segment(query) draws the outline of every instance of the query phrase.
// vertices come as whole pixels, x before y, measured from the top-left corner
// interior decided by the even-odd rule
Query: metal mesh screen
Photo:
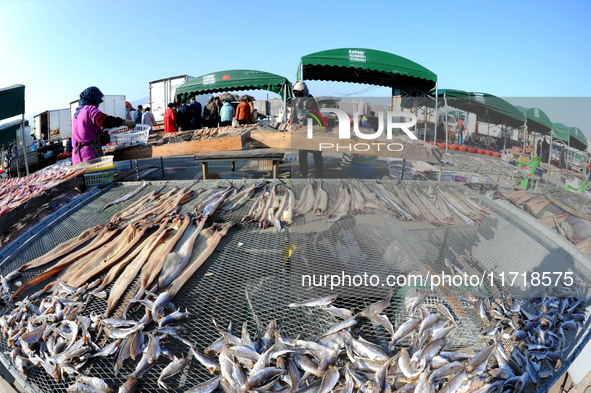
[[[186,336],[200,352],[219,337],[213,319],[222,327],[232,323],[234,332],[238,332],[243,322],[247,322],[250,333],[262,332],[269,321],[276,320],[283,336],[314,339],[340,321],[320,309],[289,308],[289,303],[335,293],[340,295],[333,305],[359,310],[393,292],[392,303],[386,311],[396,329],[407,317],[409,307],[418,291],[428,290],[429,294],[424,304],[432,312],[436,312],[436,303],[441,302],[451,311],[459,325],[445,346],[451,351],[464,347],[483,348],[485,343],[479,339],[479,333],[484,327],[476,311],[468,303],[457,300],[469,293],[487,294],[487,287],[453,286],[430,288],[426,285],[377,285],[341,286],[331,291],[330,285],[302,285],[302,276],[342,275],[376,275],[382,284],[387,276],[415,274],[421,276],[451,273],[443,259],[448,258],[468,272],[479,276],[492,270],[496,272],[573,271],[577,280],[589,280],[591,274],[577,255],[568,253],[560,242],[503,207],[496,204],[462,186],[429,182],[405,182],[430,194],[437,187],[458,190],[477,203],[491,208],[491,214],[479,226],[470,226],[457,219],[452,226],[436,227],[426,222],[400,221],[389,215],[370,210],[361,215],[348,216],[333,224],[310,213],[296,218],[291,226],[279,233],[273,228],[262,230],[255,223],[239,224],[251,205],[252,199],[237,211],[214,215],[215,222],[233,221],[236,225],[221,242],[216,251],[173,299],[175,306],[188,309],[191,316],[184,324],[188,329]],[[5,274],[52,249],[56,245],[99,223],[106,223],[114,213],[162,184],[151,183],[137,196],[124,203],[100,212],[105,204],[130,192],[138,183],[132,183],[107,189],[83,207],[73,211],[59,223],[46,229],[3,264],[0,273]],[[113,387],[121,386],[137,363],[127,360],[118,377],[114,376],[112,358],[91,361],[82,371],[102,378]],[[191,361],[186,370],[165,381],[174,391],[182,391],[209,378],[209,372],[196,361]],[[27,379],[31,391],[56,392],[65,390],[69,384],[56,381],[38,367],[30,370]],[[161,357],[138,384],[139,391],[158,391],[157,378],[169,361]],[[364,319],[361,325],[364,339],[387,345],[388,332]],[[193,188],[228,185],[228,180],[171,183],[164,191],[175,185],[181,187],[193,184]],[[329,207],[335,204],[340,181],[324,180],[322,185],[329,195]],[[562,364],[569,364],[576,349],[586,338],[586,330],[579,330]],[[193,356],[184,344],[171,337],[166,346],[178,355]],[[85,314],[103,313],[106,301],[94,298],[85,309]],[[524,299],[532,288],[504,285],[515,298]],[[298,197],[308,181],[304,180],[288,182]],[[0,339],[1,355],[9,362],[7,340]],[[132,297],[139,286],[137,279],[124,294],[126,298]],[[184,204],[182,210],[190,212],[195,204],[193,200]],[[23,282],[37,274],[38,269],[24,274]],[[140,319],[140,311],[127,317]],[[122,309],[120,305],[114,314],[120,316]],[[403,339],[398,345],[408,345]]]

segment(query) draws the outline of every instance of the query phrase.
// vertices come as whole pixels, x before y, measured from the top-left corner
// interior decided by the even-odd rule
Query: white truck
[[[125,95],[105,95],[103,98],[103,102],[99,104],[98,109],[102,112],[108,115],[118,117],[124,119],[126,118],[126,99]],[[72,121],[75,111],[78,106],[78,100],[70,102],[70,122]],[[71,138],[71,131],[69,136]]]
[[[174,102],[176,98],[175,93],[177,87],[194,78],[188,75],[180,75],[182,76],[171,77],[149,82],[149,88],[150,92],[149,96],[150,100],[150,107],[156,122],[162,122],[164,118],[164,113],[167,108],[169,103]]]
[[[66,108],[64,109],[49,110],[39,114],[34,117],[34,133],[37,139],[52,142],[60,139],[71,138],[71,132],[70,109]]]

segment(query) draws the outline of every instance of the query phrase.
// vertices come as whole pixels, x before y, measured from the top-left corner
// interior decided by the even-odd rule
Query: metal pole
[[[287,83],[285,84],[283,95],[283,122],[284,124],[287,120],[287,97],[286,99],[287,93]]]
[[[24,117],[24,113],[22,114],[21,125],[21,130],[23,143],[24,159],[27,177],[29,174],[28,157],[27,159],[28,154],[27,147],[25,141],[25,135],[24,126],[25,128],[24,122],[25,118]],[[17,153],[18,151],[18,146],[17,148]]]
[[[436,144],[437,129],[438,117],[438,82],[436,82],[436,86],[435,87],[436,91],[435,100],[435,112],[434,131],[434,144]],[[444,95],[445,97],[445,93],[444,91]]]
[[[549,165],[551,161],[550,157],[551,159],[552,147],[552,135],[550,132],[550,145],[548,155],[547,162]]]
[[[427,115],[428,106],[426,105],[425,104],[424,115],[424,130],[423,141],[426,141],[427,128],[427,124],[428,120]]]
[[[523,152],[525,153],[526,142],[527,128],[527,119],[525,119],[524,122],[523,146]],[[530,158],[531,160],[531,155]]]
[[[444,97],[445,115],[445,137],[446,137],[445,141],[446,147],[446,151],[448,151],[448,109],[447,102],[445,94],[444,93]]]

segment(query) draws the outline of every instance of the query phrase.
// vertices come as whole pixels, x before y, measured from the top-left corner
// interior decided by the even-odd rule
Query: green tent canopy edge
[[[21,127],[21,120],[16,120],[11,122],[0,125],[0,146],[8,147],[12,143],[17,139],[17,133]],[[29,122],[26,120],[24,121],[25,127],[29,125]]]
[[[26,113],[25,112],[25,102],[24,98],[25,86],[21,84],[17,84],[12,86],[0,89],[0,120],[2,120]]]
[[[206,74],[190,80],[177,87],[175,95],[179,101],[186,101],[190,96],[197,95],[236,90],[265,90],[273,92],[283,97],[290,98],[292,94],[291,91],[291,83],[284,77],[274,74],[261,71],[251,70],[227,70]]]
[[[526,118],[518,109],[508,102],[501,98],[488,93],[472,92],[467,92],[459,90],[447,89],[442,89],[437,92],[442,106],[446,101],[448,106],[453,107],[468,112],[476,114],[479,121],[489,122],[488,123],[501,125],[502,124],[516,128],[521,127],[525,124]]]
[[[528,129],[528,131],[531,131],[546,135],[550,134],[552,130],[552,123],[549,118],[541,109],[537,108],[527,108],[515,105],[518,110],[525,115]]]
[[[394,54],[377,50],[361,48],[339,48],[312,53],[301,58],[297,73],[297,80],[322,80],[358,83],[391,87],[407,91],[417,91],[429,92],[435,88],[437,80],[436,74],[416,62]]]

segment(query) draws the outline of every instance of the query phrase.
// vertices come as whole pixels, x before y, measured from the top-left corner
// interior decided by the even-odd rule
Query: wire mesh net
[[[430,281],[387,282],[389,277],[434,276],[450,270],[444,259],[449,259],[470,274],[481,277],[493,271],[497,274],[511,272],[572,271],[578,281],[590,279],[590,272],[576,255],[570,255],[555,241],[506,210],[464,187],[453,184],[444,185],[431,182],[406,182],[430,196],[436,186],[446,190],[456,190],[475,202],[490,209],[490,216],[477,226],[468,225],[456,218],[452,225],[436,227],[426,222],[400,221],[389,215],[372,210],[331,223],[324,218],[310,213],[296,217],[286,231],[276,232],[274,228],[261,229],[254,223],[240,224],[254,198],[235,212],[215,214],[214,222],[235,222],[235,227],[223,238],[216,251],[193,276],[173,300],[176,307],[190,311],[186,337],[200,352],[220,336],[213,323],[226,327],[231,323],[236,333],[246,321],[250,333],[261,332],[270,321],[276,320],[283,336],[315,339],[340,321],[321,309],[287,307],[290,303],[336,293],[340,295],[333,305],[359,311],[370,303],[383,299],[391,292],[393,301],[386,312],[395,329],[407,319],[409,307],[418,292],[428,291],[424,306],[435,313],[437,303],[444,303],[458,322],[458,327],[447,341],[446,348],[450,350],[471,347],[477,350],[486,344],[478,338],[483,324],[472,306],[457,299],[476,293],[488,294],[488,286],[453,285],[430,286]],[[97,224],[108,222],[114,213],[161,185],[156,183],[150,184],[137,196],[119,205],[100,211],[105,204],[128,193],[138,185],[132,183],[105,190],[81,208],[72,211],[58,223],[46,228],[2,265],[0,273],[5,274],[27,262],[46,253],[58,244]],[[185,354],[191,361],[183,372],[165,381],[173,391],[183,391],[210,378],[208,371],[194,360],[184,344],[171,337],[165,345],[179,356]],[[113,371],[113,360],[100,358],[89,362],[81,371],[90,375],[102,377],[112,387],[121,386],[138,362],[126,361],[117,377]],[[65,391],[71,380],[57,382],[38,367],[33,367],[26,377],[30,390],[48,392]],[[158,391],[157,379],[168,361],[162,356],[138,383],[138,391]],[[387,346],[388,334],[382,327],[364,319],[361,325],[364,339]],[[562,364],[568,364],[579,345],[588,336],[588,329],[574,332]],[[171,182],[167,187],[192,185],[193,189],[228,185],[228,180],[197,182]],[[85,306],[84,315],[103,314],[106,304],[103,299],[94,298]],[[329,194],[329,207],[335,203],[341,181],[324,180],[321,185]],[[505,284],[504,288],[517,299],[524,299],[531,293],[532,287]],[[292,181],[289,185],[298,197],[308,181]],[[123,295],[129,300],[140,286],[137,278]],[[7,361],[11,349],[5,339],[0,339],[0,350]],[[133,310],[127,318],[139,320],[143,310]],[[38,269],[24,273],[23,282],[39,273]],[[195,201],[188,201],[181,210],[191,212]],[[331,286],[333,277],[344,278],[340,285]],[[121,316],[125,301],[115,311],[114,316]],[[367,283],[356,284],[364,275],[369,278]],[[351,285],[345,285],[346,276],[351,277]],[[375,275],[379,280],[376,286],[372,280]],[[37,286],[24,295],[36,292]]]

